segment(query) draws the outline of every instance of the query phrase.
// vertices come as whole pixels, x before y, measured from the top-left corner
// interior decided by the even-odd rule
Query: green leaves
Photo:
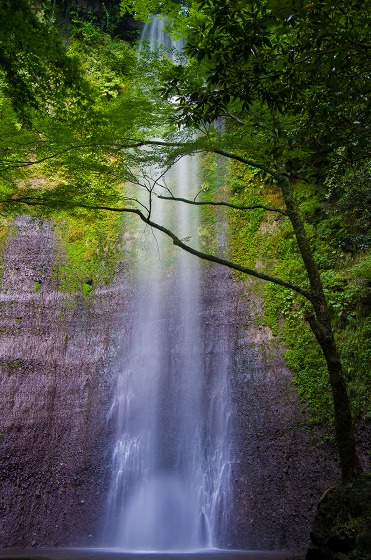
[[[370,141],[370,46],[366,37],[370,30],[370,12],[364,4],[357,1],[333,3],[329,0],[320,3],[304,4],[298,0],[254,2],[194,0],[189,13],[187,41],[185,51],[189,58],[189,72],[184,70],[173,76],[163,89],[163,93],[169,96],[176,95],[180,104],[178,113],[179,123],[202,125],[224,115],[233,104],[238,103],[247,112],[257,101],[282,114],[299,116],[305,124],[297,141],[313,145],[313,135],[316,143],[327,144],[327,150],[333,152],[351,136],[356,136],[357,140],[347,147],[347,156],[353,159],[366,153],[366,138]],[[198,65],[198,81],[189,78],[194,65]],[[332,138],[332,143],[326,141],[325,135]]]
[[[67,55],[65,48],[56,30],[53,12],[53,5],[49,0],[45,0],[38,3],[38,10],[34,9],[34,3],[29,0],[18,0],[14,2],[3,1],[0,6],[0,65],[2,72],[2,86],[3,90],[12,102],[13,107],[23,120],[30,119],[30,109],[41,108],[50,110],[61,105],[63,99],[72,95],[77,95],[82,85],[82,78],[75,60]]]
[[[184,21],[187,15],[189,2],[183,2],[181,3],[175,0],[121,0],[120,4],[121,8],[121,15],[128,13],[135,17],[134,18],[147,23],[153,15],[160,17],[167,21],[171,21],[173,29],[180,33],[181,33],[184,28]]]

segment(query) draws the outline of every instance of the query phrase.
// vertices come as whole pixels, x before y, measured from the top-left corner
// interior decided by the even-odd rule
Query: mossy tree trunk
[[[331,312],[325,296],[318,268],[305,229],[298,206],[295,200],[293,186],[288,178],[284,176],[280,185],[286,207],[287,215],[291,222],[308,277],[310,284],[310,294],[309,298],[313,307],[313,312],[307,316],[308,321],[315,336],[323,352],[326,361],[333,398],[336,440],[340,461],[343,482],[347,482],[358,477],[362,469],[356,450],[354,430],[350,404],[340,356],[335,340],[331,322]]]

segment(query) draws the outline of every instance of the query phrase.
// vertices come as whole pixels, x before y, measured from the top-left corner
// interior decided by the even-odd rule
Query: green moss
[[[2,256],[7,246],[7,244],[10,238],[14,233],[16,228],[14,226],[10,218],[0,216],[0,284],[2,280],[3,267],[2,264]]]
[[[371,419],[371,381],[370,377],[371,367],[371,317],[364,317],[358,313],[342,329],[338,328],[336,335],[344,366],[345,373],[348,383],[348,389],[354,413],[356,417],[365,417]]]
[[[326,295],[332,311],[336,335],[343,361],[354,415],[371,417],[371,321],[367,312],[370,305],[370,257],[368,253],[350,256],[321,238],[325,230],[327,236],[332,227],[324,217],[318,225],[314,222],[307,224],[307,233],[314,247],[322,278]],[[304,311],[312,306],[304,299],[291,291],[274,284],[255,281],[250,286],[263,300],[263,313],[258,319],[259,323],[269,326],[273,333],[285,348],[285,360],[292,373],[300,399],[306,404],[313,422],[331,425],[333,418],[331,393],[326,364],[320,348],[304,317]],[[309,285],[291,225],[287,219],[277,215],[261,211],[233,213],[229,221],[231,256],[234,261],[290,281],[304,287]],[[282,205],[277,195],[266,186],[263,193],[253,177],[236,166],[229,180],[231,191],[238,194],[238,203],[252,204],[261,202],[278,207]],[[316,198],[302,205],[302,210],[306,215],[307,220],[318,212],[320,204]],[[307,195],[302,186],[298,185],[298,197]]]
[[[292,373],[299,397],[307,406],[312,422],[330,424],[333,418],[330,386],[328,382],[328,374],[326,364],[320,348],[309,326],[304,320],[303,312],[307,305],[304,299],[290,291],[272,283],[265,283],[264,288],[264,302],[261,322],[271,328],[273,334],[277,336],[285,348],[284,359]],[[288,267],[293,263],[286,262]]]
[[[88,282],[84,282],[83,287],[83,293],[86,298],[91,292],[92,290],[92,282],[90,281],[86,281]]]
[[[2,217],[1,219],[0,217],[0,250],[2,251],[6,242],[7,239],[12,232],[13,230],[12,224],[10,219]]]
[[[261,237],[259,234],[259,229],[262,223],[264,215],[264,210],[260,209],[255,209],[251,210],[230,212],[228,221],[229,233],[229,248],[232,260],[241,265],[248,267],[255,267],[260,254],[261,244]],[[244,169],[240,166],[234,164],[228,179],[228,185],[232,196],[229,200],[229,202],[245,206],[259,205],[264,203],[264,199],[260,184],[255,179],[250,170]],[[242,279],[246,276],[240,273],[235,273],[235,276]]]
[[[285,362],[292,372],[294,381],[299,397],[302,402],[306,403],[313,423],[319,423],[332,424],[333,418],[333,411],[331,391],[328,379],[328,375],[326,363],[321,351],[308,325],[302,321],[298,321],[286,320],[283,326],[281,338],[286,348],[285,356]]]
[[[34,290],[36,293],[40,291],[41,289],[41,282],[39,281],[35,281],[34,286]]]
[[[23,365],[21,360],[17,358],[10,361],[4,361],[3,363],[4,369],[7,375],[9,376],[22,374],[24,371],[24,365]]]
[[[122,256],[121,241],[123,222],[120,216],[107,212],[100,212],[93,215],[87,211],[81,209],[72,214],[60,213],[56,221],[56,228],[65,251],[65,259],[61,258],[55,271],[60,282],[61,289],[69,293],[80,291],[84,296],[88,296],[92,291],[94,286],[109,283],[113,278],[119,260]]]

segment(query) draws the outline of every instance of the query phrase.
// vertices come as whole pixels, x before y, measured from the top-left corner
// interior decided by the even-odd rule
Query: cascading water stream
[[[130,341],[118,375],[116,394],[111,411],[117,418],[117,437],[112,459],[112,475],[106,515],[106,545],[130,550],[187,550],[224,546],[227,531],[231,447],[229,428],[230,400],[228,382],[229,359],[227,349],[220,348],[218,364],[211,372],[206,366],[201,319],[202,298],[200,264],[195,257],[176,249],[169,259],[172,248],[163,238],[148,231],[138,266],[134,315],[129,335]],[[186,205],[178,206],[156,199],[152,211],[153,219],[165,225],[170,223],[180,237],[192,237],[191,242],[197,245],[198,216],[193,207]],[[197,156],[182,158],[167,175],[166,181],[176,196],[193,198],[199,190],[199,164]],[[168,42],[161,34],[161,24],[157,20],[146,27],[142,36],[152,44]],[[176,209],[176,218],[170,214]]]

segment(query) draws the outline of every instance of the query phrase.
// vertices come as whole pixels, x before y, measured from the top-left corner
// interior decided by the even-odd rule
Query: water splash
[[[201,274],[199,260],[186,253],[176,249],[169,265],[170,244],[148,231],[139,261],[134,314],[130,332],[130,344],[120,366],[115,399],[111,411],[117,418],[117,437],[112,459],[112,476],[106,515],[106,541],[108,545],[131,550],[190,550],[224,545],[227,531],[229,505],[230,447],[229,419],[230,399],[228,381],[229,358],[227,348],[220,348],[218,364],[211,372],[205,364],[205,350],[203,346]],[[198,215],[193,206],[177,205],[175,215],[171,216],[172,203],[157,200],[152,210],[152,217],[165,225],[171,223],[180,238],[189,237],[193,245],[197,247]],[[193,198],[200,189],[198,157],[183,157],[167,175],[167,181],[176,196]],[[150,40],[151,48],[158,42],[169,44],[169,39],[162,37],[158,20],[144,30],[143,37]]]

